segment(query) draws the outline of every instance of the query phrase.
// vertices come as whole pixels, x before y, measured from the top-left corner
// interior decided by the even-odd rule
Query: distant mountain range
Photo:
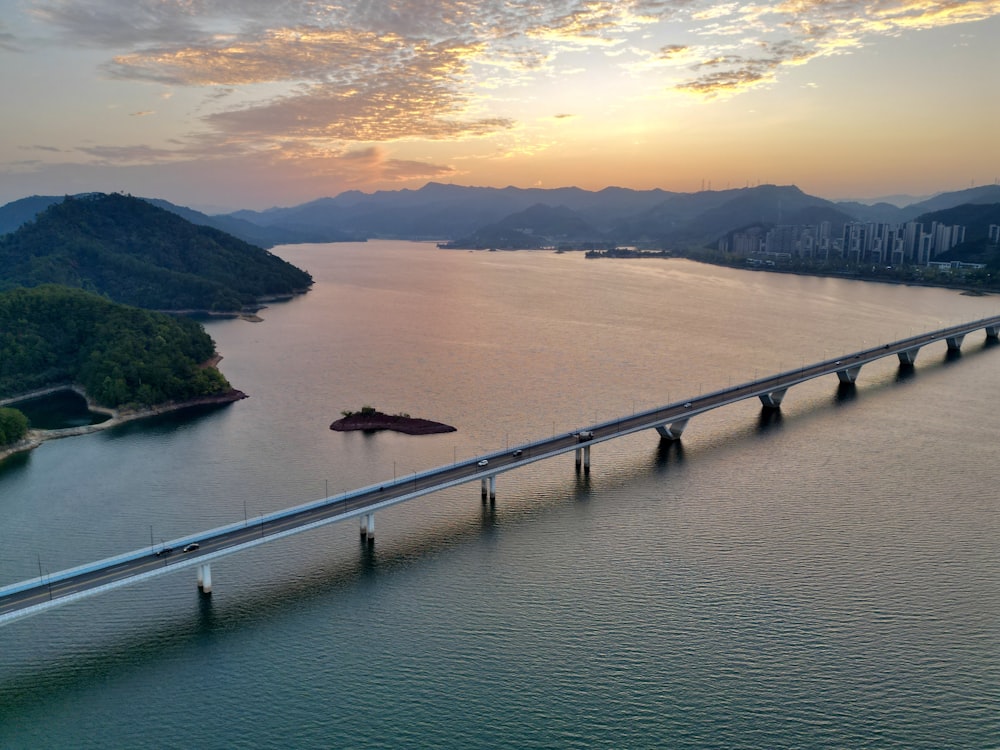
[[[159,200],[148,201],[199,225],[214,227],[253,244],[268,248],[276,244],[352,241],[374,238],[442,241],[457,247],[528,248],[564,245],[650,245],[679,249],[710,244],[732,231],[752,225],[815,224],[828,220],[837,227],[851,221],[905,222],[960,206],[1000,204],[1000,186],[993,185],[946,193],[902,207],[885,202],[872,205],[855,202],[834,202],[806,194],[794,186],[764,185],[732,190],[677,193],[657,189],[644,191],[613,187],[594,192],[571,187],[555,189],[485,188],[430,183],[417,190],[381,191],[369,194],[353,191],[291,207],[211,216]],[[0,206],[0,233],[12,231],[61,198],[36,196]]]

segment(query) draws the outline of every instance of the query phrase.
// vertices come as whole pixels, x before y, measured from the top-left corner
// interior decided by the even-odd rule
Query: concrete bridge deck
[[[496,475],[574,450],[577,466],[589,471],[590,449],[594,444],[646,430],[655,429],[663,439],[678,440],[690,420],[699,414],[750,398],[759,398],[765,409],[778,409],[789,387],[833,373],[843,383],[854,383],[864,365],[886,357],[897,356],[902,367],[912,365],[921,347],[944,340],[950,350],[959,350],[966,335],[984,329],[987,339],[996,340],[1000,331],[1000,315],[930,332],[818,362],[698,396],[481,456],[464,462],[447,465],[232,524],[182,537],[155,548],[146,547],[85,565],[9,585],[0,588],[0,625],[88,596],[184,568],[197,567],[199,587],[207,594],[212,590],[210,561],[324,525],[360,516],[362,535],[374,539],[376,510],[461,484],[480,480],[483,500],[495,498]]]

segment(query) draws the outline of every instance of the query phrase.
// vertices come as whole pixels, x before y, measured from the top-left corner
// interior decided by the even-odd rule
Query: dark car
[[[182,551],[186,553],[189,552],[194,551],[200,548],[200,545],[197,543],[191,543],[184,547]]]
[[[173,552],[173,548],[169,547],[164,547],[155,552],[155,556],[159,557],[160,556],[171,554]]]
[[[511,454],[515,457],[521,456],[523,454],[523,450],[519,449],[516,450]]]

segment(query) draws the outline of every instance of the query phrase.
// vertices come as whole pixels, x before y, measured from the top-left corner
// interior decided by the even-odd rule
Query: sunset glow
[[[829,198],[866,198],[903,193],[917,196],[994,182],[1000,174],[999,107],[995,86],[1000,70],[1000,0],[893,0],[853,1],[791,0],[750,4],[678,0],[407,0],[331,3],[314,0],[10,0],[0,18],[0,53],[5,113],[0,150],[0,203],[31,195],[117,190],[218,210],[291,205],[353,189],[369,191],[419,187],[429,181],[500,187],[618,186],[686,191],[763,183],[795,184],[807,192]]]

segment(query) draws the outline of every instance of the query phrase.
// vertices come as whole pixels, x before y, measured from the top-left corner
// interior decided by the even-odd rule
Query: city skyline
[[[9,103],[0,150],[0,204],[33,194],[122,191],[215,210],[293,205],[343,192],[418,188],[429,181],[492,187],[620,187],[692,192],[767,183],[796,185],[808,193],[835,200],[930,194],[996,182],[1000,155],[992,131],[1000,106],[987,86],[1000,70],[1000,1],[829,3],[813,0],[760,4],[635,0],[629,2],[409,0],[383,4],[206,0],[49,0],[13,3],[0,22],[3,96]]]

